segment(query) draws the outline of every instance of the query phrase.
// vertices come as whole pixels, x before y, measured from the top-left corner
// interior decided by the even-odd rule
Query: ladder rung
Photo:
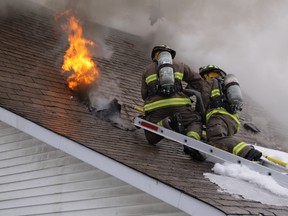
[[[136,117],[133,122],[135,126],[139,127],[169,139],[197,150],[207,155],[207,161],[210,161],[214,163],[223,163],[225,162],[242,164],[248,167],[252,170],[256,171],[262,174],[270,176],[282,186],[288,188],[288,173],[287,169],[272,164],[268,165],[268,162],[263,162],[262,165],[258,163],[250,161],[241,157],[232,154],[223,150],[207,144],[184,135],[168,129],[162,127],[147,121],[138,117]]]

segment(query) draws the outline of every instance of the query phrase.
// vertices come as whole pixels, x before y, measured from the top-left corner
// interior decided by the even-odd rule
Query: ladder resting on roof
[[[246,159],[230,153],[205,143],[176,132],[157,125],[143,119],[139,117],[135,117],[133,123],[137,127],[139,127],[174,141],[180,144],[182,144],[197,150],[206,155],[206,160],[215,163],[225,163],[223,162],[234,163],[244,165],[248,167],[253,170],[265,175],[270,176],[283,187],[288,188],[288,169],[272,163],[263,159],[260,160],[260,163],[250,161]]]

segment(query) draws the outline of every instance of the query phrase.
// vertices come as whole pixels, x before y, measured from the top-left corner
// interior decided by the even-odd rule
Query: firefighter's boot
[[[251,149],[246,155],[245,157],[247,160],[254,161],[259,161],[260,157],[261,159],[262,154],[261,152],[255,149]]]
[[[183,152],[188,155],[194,160],[199,161],[205,161],[206,159],[205,155],[200,152],[199,151],[185,145],[183,145]]]

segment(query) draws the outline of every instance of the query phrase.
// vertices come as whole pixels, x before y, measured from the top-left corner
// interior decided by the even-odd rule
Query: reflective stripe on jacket
[[[214,89],[211,91],[211,98],[219,96],[221,96],[220,89],[218,88]]]
[[[144,105],[144,110],[145,112],[150,111],[155,109],[164,107],[168,106],[179,105],[192,105],[192,103],[190,99],[188,98],[168,98],[166,99],[162,99],[154,102],[148,103]]]
[[[232,114],[226,111],[226,109],[222,107],[219,107],[210,111],[206,114],[206,122],[208,122],[212,115],[215,114],[222,114],[227,115],[234,119],[234,120],[237,124],[237,131],[241,130],[240,129],[240,123],[238,114]]]
[[[157,89],[159,84],[157,74],[157,62],[153,62],[147,66],[145,70],[142,75],[141,88],[141,95],[144,102],[144,108],[145,114],[154,110],[160,108],[171,106],[183,106],[192,104],[190,98],[181,91],[177,91],[171,95],[167,96],[155,93]],[[182,63],[173,61],[174,74],[175,82],[175,87],[182,87],[182,81],[188,84],[196,90],[201,91],[203,83],[204,82],[199,73],[194,72],[190,67]]]
[[[146,84],[148,85],[150,82],[158,80],[156,79],[158,78],[156,73],[154,74],[153,74],[149,76],[145,79]],[[183,77],[183,73],[181,72],[174,72],[174,78],[179,80],[182,81]]]

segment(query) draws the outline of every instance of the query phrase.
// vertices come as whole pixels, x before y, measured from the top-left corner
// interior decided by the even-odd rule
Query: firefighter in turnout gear
[[[183,63],[177,62],[173,60],[176,54],[174,50],[164,44],[160,46],[155,46],[152,51],[151,57],[153,61],[150,65],[148,65],[142,76],[142,81],[141,92],[144,103],[145,119],[151,122],[180,133],[184,134],[197,140],[200,140],[202,131],[201,115],[193,109],[191,99],[183,93],[181,81],[186,82],[195,89],[201,89],[204,81],[199,74],[191,70],[188,66]],[[145,130],[145,134],[147,141],[151,144],[157,144],[163,137]]]
[[[257,150],[252,146],[247,144],[234,136],[240,130],[240,123],[238,115],[239,111],[241,111],[242,101],[242,96],[238,81],[234,75],[226,73],[218,67],[214,65],[208,65],[200,68],[199,71],[200,75],[207,81],[204,89],[202,92],[203,101],[206,108],[206,130],[208,143],[212,145],[249,160],[256,161],[260,159],[263,154]]]

